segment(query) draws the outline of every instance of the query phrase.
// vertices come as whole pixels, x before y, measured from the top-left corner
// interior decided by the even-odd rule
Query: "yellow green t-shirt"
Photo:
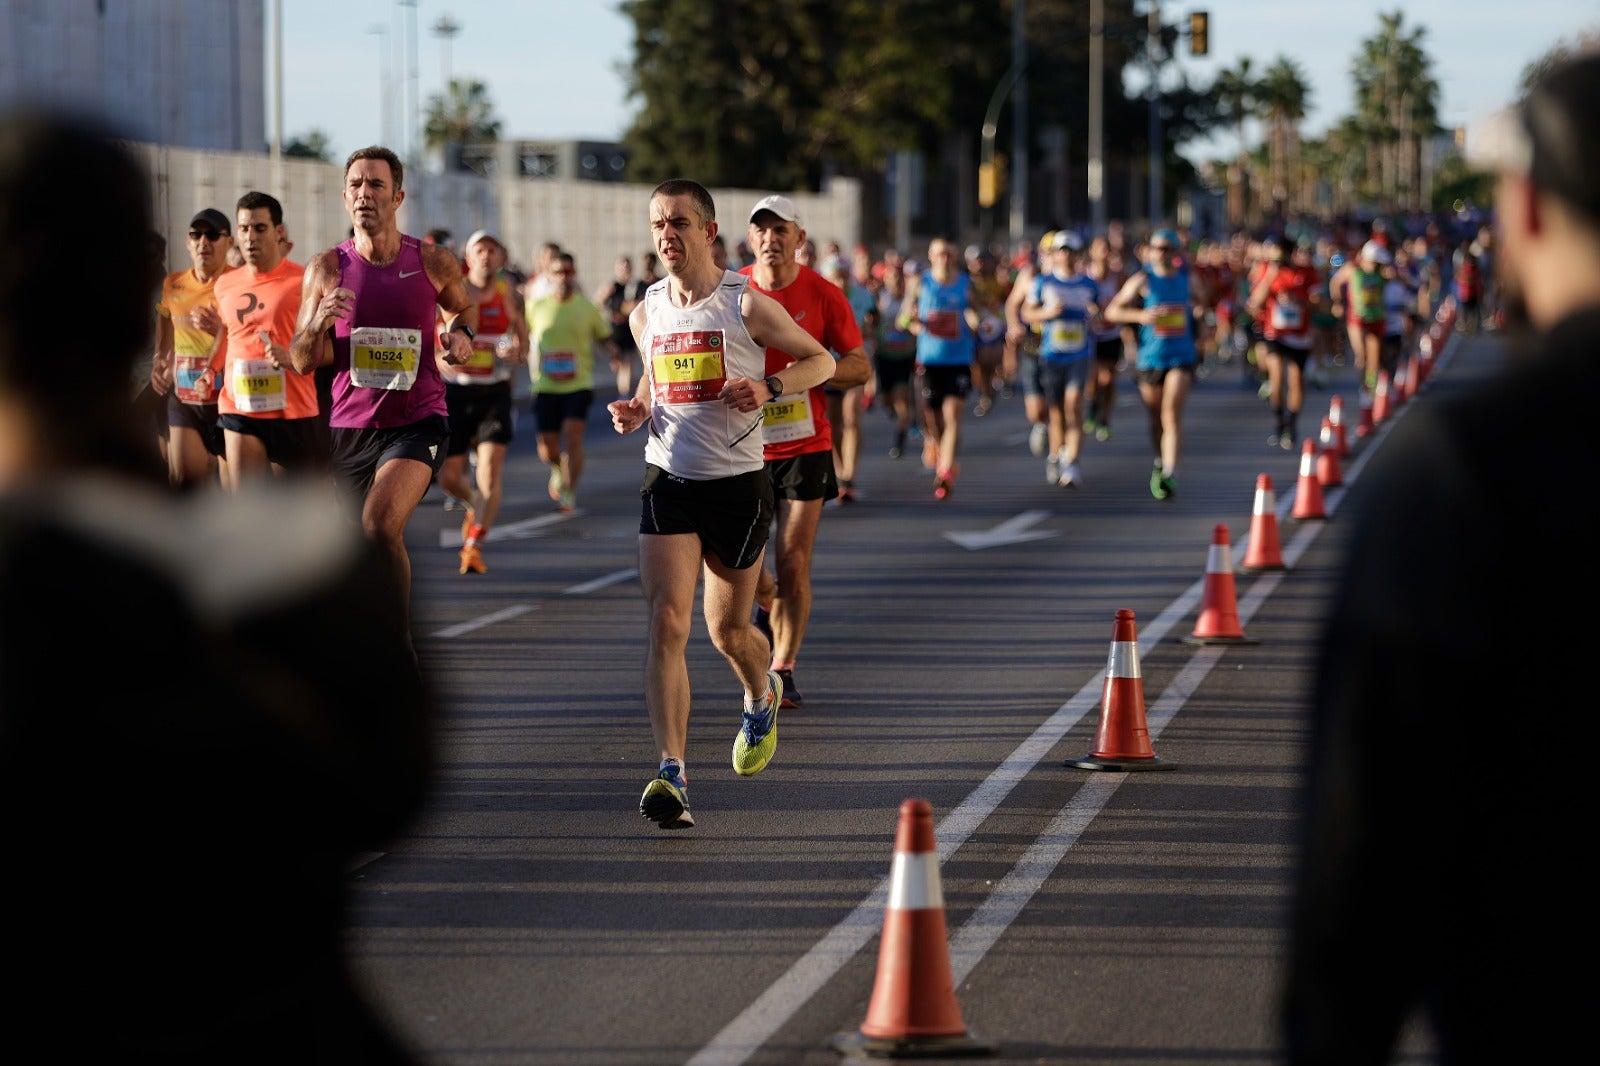
[[[532,387],[537,393],[568,394],[594,388],[594,344],[611,338],[612,325],[587,297],[578,292],[564,300],[554,295],[542,297],[529,304],[527,310],[531,355],[529,365]]]

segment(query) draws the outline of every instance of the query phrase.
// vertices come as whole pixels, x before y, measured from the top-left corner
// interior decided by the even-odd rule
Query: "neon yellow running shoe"
[[[689,808],[687,786],[677,765],[670,765],[660,770],[656,778],[648,784],[641,797],[639,807],[641,815],[664,829],[676,829],[692,827],[695,822]]]
[[[776,672],[768,671],[768,707],[763,713],[742,712],[743,720],[733,746],[732,763],[734,770],[742,776],[754,776],[767,766],[776,750],[777,742],[777,718],[783,695],[783,682]]]

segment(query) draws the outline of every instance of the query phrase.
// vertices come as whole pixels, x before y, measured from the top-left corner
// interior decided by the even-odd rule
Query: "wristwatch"
[[[450,331],[459,331],[466,335],[469,341],[475,340],[475,332],[469,327],[463,324],[453,324]]]
[[[782,381],[776,376],[768,376],[763,382],[769,390],[772,399],[775,400],[782,395],[784,388]]]

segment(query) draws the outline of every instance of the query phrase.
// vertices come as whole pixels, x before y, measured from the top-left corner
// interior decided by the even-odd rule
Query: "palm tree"
[[[1280,56],[1264,74],[1256,87],[1257,113],[1267,122],[1272,196],[1280,210],[1292,197],[1286,176],[1296,170],[1292,156],[1297,154],[1298,124],[1306,115],[1310,104],[1311,89],[1299,65],[1287,56]]]
[[[448,169],[453,169],[455,161],[451,157],[459,154],[461,146],[497,142],[502,124],[500,120],[493,117],[493,108],[483,81],[451,79],[446,95],[433,94],[429,99],[423,133],[425,146],[431,152],[440,152]]]
[[[1432,60],[1423,49],[1426,28],[1407,29],[1401,11],[1379,16],[1379,32],[1363,41],[1351,69],[1356,91],[1357,118],[1375,134],[1369,159],[1369,173],[1381,191],[1384,205],[1390,211],[1400,205],[1402,188],[1407,201],[1415,205],[1418,191],[1415,177],[1403,173],[1408,155],[1419,160],[1418,144],[1436,130],[1439,87],[1431,72]]]
[[[1252,58],[1242,55],[1234,67],[1221,70],[1214,81],[1212,91],[1217,101],[1218,111],[1233,124],[1240,142],[1236,163],[1238,187],[1243,190],[1250,188],[1247,173],[1248,145],[1246,140],[1245,123],[1256,111],[1257,82],[1251,76]],[[1239,217],[1230,218],[1230,224],[1238,225],[1248,212],[1248,199],[1246,195],[1238,206]]]

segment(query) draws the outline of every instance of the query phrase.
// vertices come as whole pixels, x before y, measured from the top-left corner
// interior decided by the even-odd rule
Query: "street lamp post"
[[[441,72],[442,88],[447,100],[451,83],[451,40],[461,31],[461,26],[448,14],[443,14],[435,21],[431,28],[433,34],[442,39],[441,52]]]
[[[379,73],[378,82],[379,88],[381,144],[392,144],[391,64],[389,58],[388,28],[380,23],[368,27],[367,34],[376,36],[379,40]]]

